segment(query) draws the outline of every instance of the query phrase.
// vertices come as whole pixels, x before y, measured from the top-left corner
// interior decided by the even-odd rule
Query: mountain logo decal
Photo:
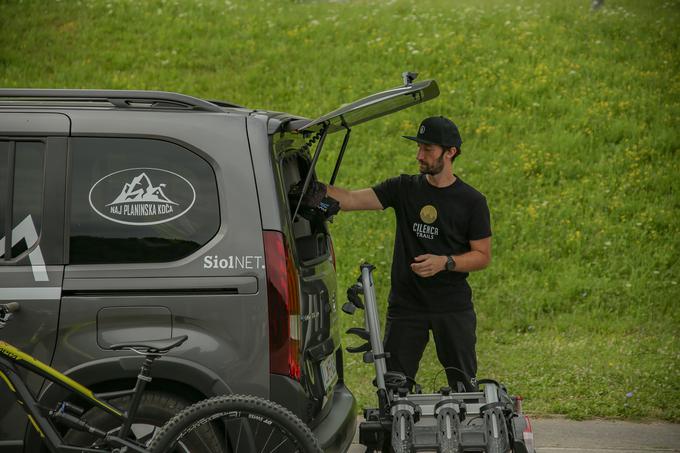
[[[111,203],[106,206],[136,201],[139,202],[152,202],[169,203],[174,205],[178,204],[168,199],[163,192],[163,188],[166,184],[162,183],[154,187],[146,173],[142,173],[133,179],[130,183],[126,183],[118,197]]]
[[[186,214],[192,207],[196,200],[196,193],[192,184],[184,177],[172,171],[156,168],[130,168],[111,173],[98,180],[91,188],[89,194],[89,203],[93,210],[102,217],[113,222],[129,225],[154,225],[172,221]]]

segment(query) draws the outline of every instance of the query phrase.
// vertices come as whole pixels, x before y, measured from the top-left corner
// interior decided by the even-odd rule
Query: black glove
[[[326,195],[327,191],[326,185],[318,181],[311,180],[307,189],[307,190],[302,198],[302,202],[301,206],[311,208],[316,208],[321,202]],[[297,205],[300,200],[304,183],[304,181],[302,180],[292,186],[289,192],[289,199]]]
[[[340,203],[333,198],[329,196],[325,196],[321,201],[316,209],[318,209],[327,219],[338,213],[340,210]]]
[[[339,202],[331,197],[327,196],[327,187],[324,183],[312,180],[309,184],[307,190],[303,196],[300,210],[300,214],[309,220],[314,216],[320,214],[327,218],[331,217],[339,212],[340,208]],[[304,182],[302,180],[292,186],[288,194],[292,206],[297,206],[300,199]]]

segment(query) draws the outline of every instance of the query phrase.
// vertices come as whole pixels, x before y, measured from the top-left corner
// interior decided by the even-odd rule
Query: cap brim
[[[419,143],[429,144],[434,145],[439,145],[439,144],[432,141],[426,140],[413,136],[401,136],[404,138],[415,141]]]

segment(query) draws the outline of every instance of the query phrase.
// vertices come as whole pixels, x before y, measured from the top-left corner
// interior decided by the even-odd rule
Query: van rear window
[[[105,138],[73,138],[71,145],[71,196],[69,257],[71,264],[163,262],[180,259],[194,252],[207,243],[219,229],[220,217],[215,176],[212,167],[196,153],[174,143],[151,139]]]

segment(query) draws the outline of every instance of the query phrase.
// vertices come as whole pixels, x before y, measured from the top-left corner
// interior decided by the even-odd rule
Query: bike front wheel
[[[184,409],[167,422],[155,435],[149,447],[152,453],[247,453],[253,452],[270,453],[322,453],[318,443],[308,426],[290,411],[275,403],[258,397],[242,395],[224,395],[200,401]],[[202,445],[198,451],[192,446],[200,436],[200,429],[208,423],[217,434],[216,442]]]

